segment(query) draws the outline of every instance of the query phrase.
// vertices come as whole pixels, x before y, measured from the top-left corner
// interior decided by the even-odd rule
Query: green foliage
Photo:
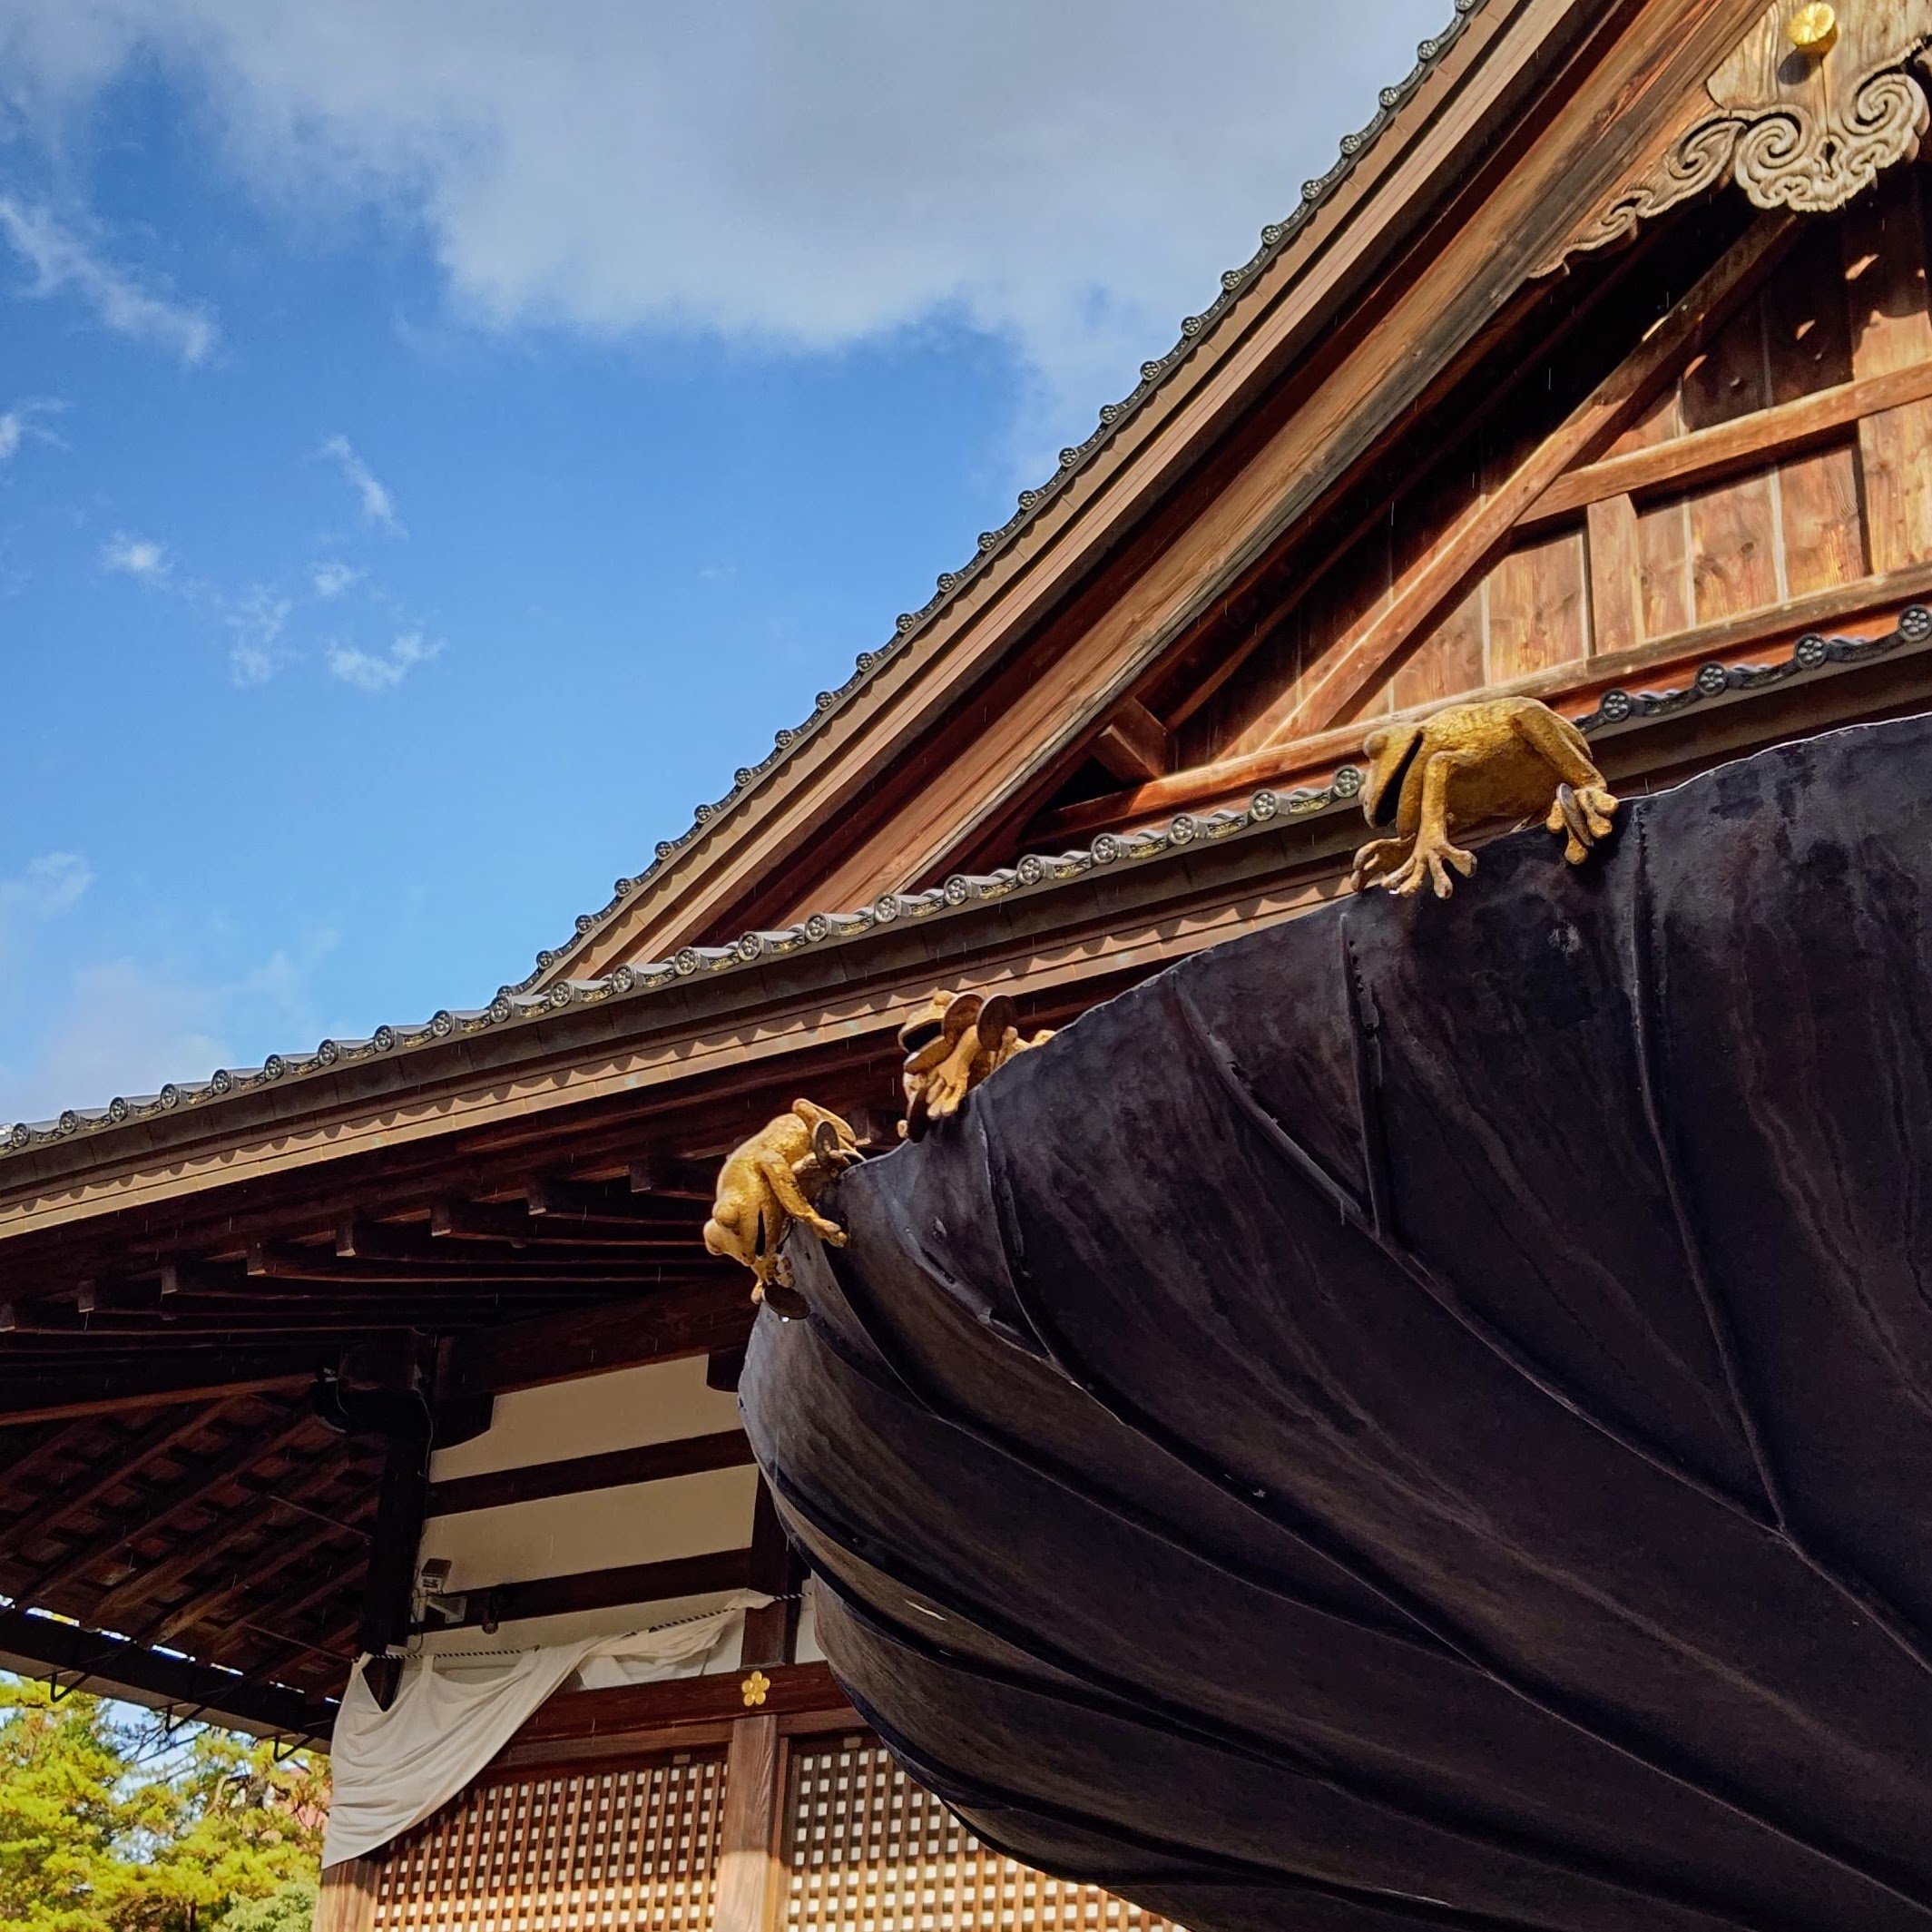
[[[219,1920],[219,1932],[310,1932],[318,1895],[318,1884],[314,1878],[289,1878],[264,1897],[238,1903],[226,1911]]]
[[[306,1932],[314,1901],[321,1825],[328,1792],[326,1761],[300,1755],[277,1765],[270,1745],[199,1726],[170,1737],[144,1713],[77,1692],[53,1702],[44,1685],[0,1680],[0,1932]]]

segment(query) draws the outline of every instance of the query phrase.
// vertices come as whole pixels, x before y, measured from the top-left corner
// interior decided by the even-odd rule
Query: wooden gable
[[[766,764],[743,771],[737,788],[542,966],[544,979],[579,979],[797,917],[1017,855],[1016,839],[1098,749],[1130,774],[1172,758],[1143,690],[1221,645],[1221,629],[1278,554],[1522,323],[1561,309],[1545,270],[1677,134],[1704,83],[1763,12],[1752,0],[1466,0],[1444,46],[1332,183],[1317,183],[1313,214],[1232,279],[1232,290],[1120,409],[1103,410],[1103,434],[963,572],[944,579],[942,597]],[[1568,279],[1586,292],[1618,280],[1613,257],[1590,252]]]
[[[1721,650],[1740,622],[1786,611],[1920,596],[1932,556],[1932,314],[1927,313],[1924,170],[1898,171],[1849,211],[1795,227],[1765,218],[1711,271],[1709,309],[1692,299],[1671,313],[1699,323],[1694,338],[1659,357],[1654,343],[1672,337],[1669,316],[1554,427],[1545,424],[1564,370],[1558,358],[1529,368],[1519,388],[1416,484],[1388,499],[1385,516],[1281,608],[1264,643],[1235,667],[1224,662],[1167,712],[1182,768],[1211,765],[1342,724],[1490,688],[1582,682],[1591,662],[1672,645]]]
[[[1463,38],[1414,91],[1343,202],[1260,269],[1093,460],[880,666],[546,964],[546,978],[578,978],[1014,861],[1020,853],[1273,784],[1318,781],[1358,748],[1365,719],[1500,686],[1589,706],[1615,678],[1744,648],[1785,625],[1873,619],[1932,588],[1932,504],[1917,459],[1932,391],[1920,170],[1910,161],[1925,103],[1905,64],[1932,31],[1929,0],[1846,0],[1839,67],[1788,82],[1787,5],[1755,0],[1633,0],[1611,7],[1471,0]],[[1850,161],[1810,128],[1784,181],[1744,174],[1752,117],[1809,114],[1855,61],[1907,91],[1866,172],[1883,179],[1840,212],[1790,213],[1851,197]]]

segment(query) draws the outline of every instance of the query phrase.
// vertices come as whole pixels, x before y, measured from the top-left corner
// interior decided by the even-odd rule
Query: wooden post
[[[743,1668],[793,1661],[798,1606],[795,1596],[799,1569],[784,1532],[770,1489],[761,1474],[758,1484],[750,1551],[750,1586],[780,1600],[746,1614],[740,1659]]]
[[[727,1755],[713,1932],[765,1932],[777,1896],[777,1862],[774,1852],[778,1824],[780,1740],[776,1715],[751,1715],[733,1723]]]
[[[373,1922],[378,1866],[375,1858],[362,1858],[336,1863],[321,1870],[316,1908],[312,1923],[313,1932],[368,1932]]]
[[[391,1441],[387,1451],[368,1566],[363,1614],[358,1641],[360,1650],[378,1656],[403,1640],[407,1632],[415,1565],[427,1505],[429,1446],[427,1439]]]

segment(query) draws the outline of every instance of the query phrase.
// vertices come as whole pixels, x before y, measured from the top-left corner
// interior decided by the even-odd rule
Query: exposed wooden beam
[[[1269,743],[1319,731],[1335,721],[1391,668],[1401,651],[1491,562],[1525,514],[1565,471],[1590,456],[1623,429],[1672,371],[1723,322],[1774,262],[1795,231],[1789,214],[1763,214],[1648,334],[1640,345],[1499,486],[1470,505],[1386,604],[1330,648],[1296,692],[1284,699],[1268,739]]]
[[[1092,745],[1093,758],[1113,776],[1124,782],[1147,782],[1165,775],[1173,768],[1173,743],[1172,734],[1159,718],[1136,699],[1127,698],[1115,707]]]
[[[296,1244],[261,1243],[250,1248],[250,1272],[268,1280],[305,1282],[334,1287],[378,1287],[463,1292],[493,1285],[569,1293],[581,1290],[634,1288],[652,1262],[684,1254],[701,1260],[702,1251],[694,1241],[668,1241],[651,1252],[633,1251],[617,1260],[561,1262],[537,1257],[469,1260],[440,1242],[424,1260],[343,1259],[331,1252]]]
[[[534,1750],[571,1741],[704,1721],[742,1722],[746,1717],[737,1674],[712,1674],[595,1691],[565,1692],[552,1698],[525,1721],[505,1757],[524,1759]],[[827,1664],[815,1662],[766,1667],[770,1686],[762,1711],[783,1718],[808,1712],[848,1712],[850,1708]]]
[[[114,1622],[212,1564],[236,1541],[260,1533],[274,1505],[265,1499],[261,1504],[224,1515],[167,1554],[152,1562],[137,1562],[129,1575],[100,1594],[92,1613],[99,1622]],[[306,1546],[340,1535],[334,1525],[323,1528],[306,1522],[287,1538],[270,1540],[234,1561],[229,1590],[247,1587],[264,1579],[282,1564],[284,1544]],[[297,1502],[308,1502],[358,1471],[358,1464],[338,1450],[308,1474],[287,1485],[285,1494]],[[152,1628],[137,1634],[153,1635]]]
[[[223,1309],[217,1310],[182,1307],[164,1315],[141,1315],[110,1309],[82,1317],[63,1307],[25,1311],[8,1332],[25,1338],[94,1338],[103,1341],[147,1340],[164,1345],[189,1338],[299,1338],[362,1332],[370,1328],[405,1328],[413,1326],[407,1308],[399,1308],[392,1292],[358,1308],[319,1304],[293,1297],[263,1309]],[[494,1300],[491,1282],[467,1297],[486,1309]]]
[[[714,1197],[720,1162],[693,1160],[667,1156],[648,1156],[629,1164],[629,1186],[635,1194],[709,1203]]]
[[[465,1613],[457,1624],[436,1627],[467,1627],[655,1602],[750,1588],[752,1553],[749,1547],[687,1557],[467,1588]]]
[[[697,1473],[751,1465],[753,1458],[748,1438],[742,1429],[731,1430],[438,1482],[431,1485],[427,1515],[442,1516],[518,1503],[667,1479]]]
[[[215,1613],[236,1597],[257,1588],[313,1552],[340,1539],[344,1531],[335,1525],[305,1522],[245,1554],[225,1580],[209,1585],[146,1623],[140,1635],[166,1643],[201,1623],[216,1623]],[[353,1559],[358,1567],[366,1560],[359,1549]],[[152,1593],[141,1591],[138,1600],[146,1600]]]
[[[531,1215],[549,1222],[572,1221],[613,1223],[648,1228],[664,1228],[667,1220],[660,1206],[635,1194],[559,1178],[539,1178],[524,1182],[523,1191]],[[690,1217],[681,1217],[676,1226],[689,1225]]]
[[[797,1590],[802,1584],[802,1565],[798,1563],[786,1535],[769,1486],[760,1475],[757,1486],[751,1546],[750,1588],[775,1599],[770,1605],[746,1613],[741,1658],[747,1665],[791,1662],[797,1623]]]
[[[1866,417],[1932,397],[1932,362],[1919,362],[1901,369],[1829,387],[1661,443],[1573,469],[1551,484],[1524,513],[1523,526],[1539,525],[1574,514],[1604,499],[1719,480],[1741,468],[1759,466],[1773,457],[1796,453]]]
[[[293,1633],[280,1634],[282,1628],[329,1597],[351,1590],[357,1593],[359,1616],[359,1573],[333,1561],[325,1561],[319,1574],[312,1574],[267,1603],[252,1607],[235,1627],[246,1623],[250,1628],[274,1627],[280,1641],[293,1643],[300,1641]]]
[[[555,1216],[534,1216],[524,1203],[446,1201],[433,1208],[429,1226],[431,1237],[437,1244],[486,1241],[507,1243],[512,1249],[529,1249],[567,1255],[572,1250],[609,1248],[614,1250],[666,1241],[688,1243],[696,1241],[701,1220],[689,1211],[662,1211],[658,1216],[613,1218],[593,1222]]]
[[[1613,685],[1683,685],[1701,662],[1758,646],[1775,657],[1805,632],[1845,622],[1861,628],[1893,619],[1903,605],[1932,597],[1932,564],[1919,564],[1899,571],[1868,576],[1655,639],[1614,656],[1577,660],[1490,688],[1490,691],[1538,697],[1560,708],[1591,709],[1600,692]],[[1181,811],[1200,811],[1264,787],[1318,782],[1337,765],[1358,758],[1367,726],[1358,722],[1190,769],[1152,784],[1061,809],[1038,820],[1031,835],[1039,839],[1090,839],[1096,830],[1157,820]],[[1760,694],[1739,693],[1739,700],[1775,695],[1775,686]],[[1418,705],[1404,715],[1421,715],[1431,707]],[[1351,812],[1336,817],[1358,826]]]
[[[56,1494],[34,1502],[30,1530],[34,1538],[52,1535],[119,1484],[132,1479],[147,1465],[212,1423],[231,1405],[221,1402],[198,1407],[181,1414],[164,1414],[144,1429],[103,1451],[97,1461]],[[18,1599],[32,1600],[40,1579],[12,1594]]]
[[[0,1356],[0,1424],[129,1412],[172,1404],[215,1400],[248,1394],[284,1393],[301,1388],[312,1378],[313,1368],[291,1365],[287,1350],[271,1357],[238,1350],[227,1362],[227,1372],[201,1358],[161,1361],[149,1368],[118,1367],[110,1373],[91,1367],[55,1373],[38,1368],[26,1377],[7,1373],[8,1362]]]
[[[459,1281],[485,1279],[498,1268],[521,1275],[543,1271],[568,1279],[629,1271],[640,1259],[701,1252],[699,1223],[649,1228],[608,1221],[587,1230],[584,1223],[560,1222],[550,1217],[526,1217],[529,1234],[485,1243],[472,1234],[452,1239],[422,1227],[399,1227],[352,1220],[338,1228],[335,1249],[338,1259],[409,1263]]]
[[[283,1450],[306,1433],[320,1433],[320,1424],[307,1409],[292,1417],[285,1413],[182,1473],[174,1484],[137,1502],[132,1519],[111,1523],[103,1531],[74,1546],[34,1576],[16,1595],[33,1603],[72,1584],[132,1538],[156,1534],[208,1502],[220,1489],[241,1477],[261,1461]]]
[[[732,1269],[728,1274],[554,1317],[546,1316],[451,1338],[445,1343],[446,1368],[437,1387],[452,1396],[493,1393],[556,1382],[610,1369],[709,1352],[738,1344],[749,1334],[755,1311],[742,1270]]]
[[[761,1711],[733,1724],[727,1752],[722,1809],[720,1821],[713,1932],[767,1932],[780,1883],[778,1862],[773,1849],[778,1840],[780,1796],[778,1716]]]
[[[27,1426],[0,1437],[0,1447],[14,1452],[0,1468],[0,1496],[11,1497],[60,1457],[73,1455],[83,1447],[98,1444],[99,1427],[90,1417],[40,1425],[38,1435],[29,1436]],[[0,1417],[0,1426],[13,1418]]]
[[[181,1658],[162,1655],[142,1644],[53,1619],[10,1610],[0,1612],[0,1665],[31,1676],[54,1671],[71,1687],[122,1697],[153,1708],[184,1710],[211,1716],[260,1736],[292,1736],[326,1743],[333,1723],[335,1707],[275,1683],[265,1683]]]

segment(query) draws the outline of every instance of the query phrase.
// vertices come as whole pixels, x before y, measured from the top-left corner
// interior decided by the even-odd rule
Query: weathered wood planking
[[[1843,227],[1846,279],[1850,299],[1852,366],[1858,377],[1878,376],[1932,359],[1932,319],[1927,313],[1925,237],[1920,178],[1907,171],[1849,210]],[[1921,401],[1875,414],[1859,423],[1858,441],[1870,564],[1877,571],[1895,570],[1932,554],[1932,404]]]

